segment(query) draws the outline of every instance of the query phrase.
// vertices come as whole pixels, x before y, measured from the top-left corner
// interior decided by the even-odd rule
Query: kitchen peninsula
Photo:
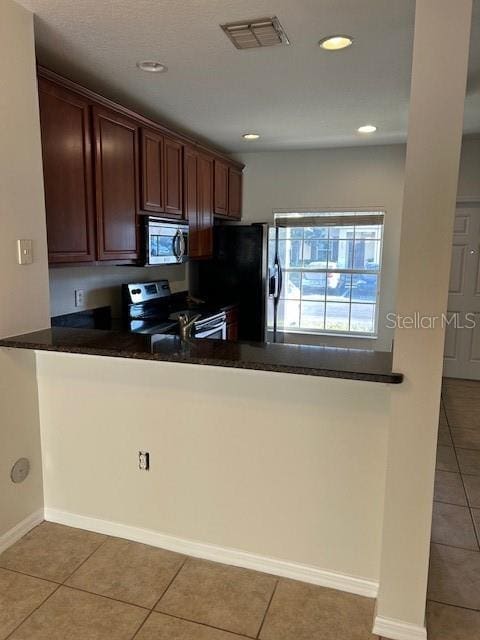
[[[115,357],[227,367],[285,373],[397,384],[402,382],[403,375],[391,371],[392,358],[391,353],[356,349],[336,348],[317,346],[235,342],[204,339],[183,341],[177,336],[164,334],[151,336],[117,331],[106,331],[55,327],[45,330],[0,340],[0,347],[7,347],[45,351]]]

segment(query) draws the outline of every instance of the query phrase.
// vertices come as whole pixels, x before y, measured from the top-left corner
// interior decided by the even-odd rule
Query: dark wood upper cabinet
[[[92,175],[91,141],[89,123],[89,101],[40,77],[39,82],[39,97],[46,210],[47,214],[47,225],[49,262],[54,264],[89,262],[95,261],[94,206]]]
[[[189,224],[189,258],[195,258],[202,257],[201,234],[201,228],[198,209],[198,192],[197,169],[197,161],[198,155],[196,151],[186,146],[184,153],[184,197],[185,217]]]
[[[169,216],[183,218],[183,145],[175,140],[165,137],[164,142],[165,184],[165,205],[164,212]]]
[[[141,186],[141,210],[150,213],[163,213],[165,209],[164,200],[164,136],[154,131],[143,128],[141,132],[141,173],[142,177]]]
[[[48,70],[38,66],[38,79],[49,259],[50,264],[98,263],[129,264],[136,263],[140,256],[139,213],[178,219],[187,217],[190,225],[190,257],[207,258],[212,255],[214,215],[227,219],[240,219],[241,212],[242,165],[196,140],[153,121]]]
[[[216,160],[214,162],[214,213],[220,215],[228,215],[228,174],[229,168],[224,162]]]
[[[199,152],[197,162],[198,200],[199,219],[201,227],[200,232],[202,252],[202,257],[211,257],[213,250],[213,235],[214,213],[214,162],[213,158]]]
[[[103,108],[93,107],[93,123],[95,150],[95,169],[97,224],[97,260],[135,260],[138,256],[138,227],[137,218],[139,199],[138,125],[135,121]]]
[[[229,167],[228,194],[228,216],[240,220],[242,209],[242,173],[238,170],[232,167]]]
[[[189,147],[185,147],[184,156],[184,179],[185,209],[186,217],[189,223],[189,257],[195,259],[211,257],[213,249],[213,160],[207,156]]]

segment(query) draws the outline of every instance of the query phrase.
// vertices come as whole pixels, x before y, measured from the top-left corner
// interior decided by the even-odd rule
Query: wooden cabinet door
[[[189,257],[194,259],[211,257],[213,249],[213,161],[208,157],[186,146],[184,154],[185,190],[185,211],[189,226]]]
[[[39,82],[39,99],[47,227],[49,262],[53,264],[90,262],[95,260],[93,177],[91,157],[91,143],[89,117],[89,104],[87,100],[40,77]]]
[[[213,252],[214,197],[214,162],[212,158],[199,152],[197,162],[198,200],[200,235],[200,242],[202,257],[210,257]]]
[[[227,325],[226,331],[227,333],[226,337],[228,341],[238,341],[238,322],[234,322]]]
[[[215,160],[214,163],[214,213],[220,215],[228,215],[228,166],[221,161]]]
[[[165,202],[164,211],[168,216],[182,218],[183,214],[183,145],[175,140],[169,138],[165,138],[164,145],[164,153],[165,177],[164,181],[165,189]]]
[[[189,224],[189,258],[195,258],[202,257],[201,234],[198,206],[197,155],[193,149],[186,147],[184,151],[184,198],[185,216]]]
[[[154,131],[143,128],[141,134],[141,172],[142,176],[141,183],[141,210],[150,213],[164,213],[164,137],[160,134]]]
[[[228,183],[229,187],[228,204],[228,216],[237,219],[241,219],[242,203],[242,173],[233,167],[229,167],[229,178]]]
[[[238,341],[238,329],[239,325],[238,320],[238,308],[234,307],[226,311],[226,318],[227,340],[232,341]]]
[[[97,209],[97,254],[99,260],[135,260],[138,256],[138,234],[137,217],[139,201],[138,166],[138,127],[136,122],[106,109],[94,106],[93,113],[95,152],[96,203]]]

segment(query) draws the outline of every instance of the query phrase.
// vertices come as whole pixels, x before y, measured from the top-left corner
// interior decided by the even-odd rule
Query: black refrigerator
[[[195,296],[211,301],[239,303],[239,339],[245,341],[265,342],[281,341],[281,335],[277,331],[277,310],[282,288],[282,274],[278,252],[278,229],[265,224],[227,224],[214,226],[214,243],[213,258],[210,260],[190,262],[190,289]]]

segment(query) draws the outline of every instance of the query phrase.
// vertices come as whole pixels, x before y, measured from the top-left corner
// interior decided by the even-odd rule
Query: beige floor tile
[[[467,387],[461,388],[459,387],[447,390],[444,399],[444,407],[448,419],[449,416],[449,411],[469,412],[473,412],[480,409],[480,384],[475,387]]]
[[[10,571],[4,569],[0,569],[0,640],[4,639],[57,588],[57,584]]]
[[[470,410],[480,406],[480,381],[472,381],[474,385],[462,383],[453,386],[451,385],[445,389],[443,396],[444,405],[446,409],[450,408],[459,409],[465,408]]]
[[[449,427],[440,425],[438,431],[438,444],[443,445],[450,446],[454,445],[451,437]]]
[[[447,503],[466,506],[467,502],[465,492],[460,474],[452,472],[437,470],[435,474],[435,487],[434,500]]]
[[[106,596],[148,608],[152,608],[165,590],[185,559],[183,555],[118,538],[110,538],[69,578],[66,584],[80,588],[93,593]]]
[[[429,640],[480,640],[480,612],[432,602],[427,603],[427,628]]]
[[[456,379],[446,379],[443,381],[442,390],[443,398],[446,405],[451,399],[474,399],[480,396],[480,381],[475,381]]]
[[[189,558],[184,566],[156,607],[160,611],[229,631],[240,634],[255,636],[259,629],[277,580],[272,576],[236,567]]]
[[[458,472],[458,465],[456,460],[455,453],[453,447],[441,445],[437,446],[437,462],[436,467],[438,470]]]
[[[52,523],[44,522],[30,532],[0,556],[0,567],[19,571],[34,576],[58,582],[62,582],[105,540],[106,536],[89,532]]]
[[[447,412],[449,424],[451,428],[469,428],[479,430],[480,428],[480,406],[475,406],[475,408],[470,409],[465,407],[461,409],[456,409],[448,408]]]
[[[473,551],[435,544],[432,544],[431,550],[428,593],[428,599],[447,604],[479,610],[480,606],[480,552]]]
[[[443,404],[443,402],[440,407],[439,420],[439,425],[441,426],[448,427],[448,425],[445,410]]]
[[[465,485],[468,501],[471,507],[480,508],[480,476],[463,475],[463,481]]]
[[[471,509],[472,515],[474,522],[475,527],[477,534],[477,535],[480,539],[480,509]]]
[[[455,447],[458,447],[468,449],[480,450],[480,429],[466,428],[462,428],[452,427],[451,430],[452,437]]]
[[[11,640],[130,640],[148,614],[147,610],[66,587],[61,587],[11,635]]]
[[[210,627],[172,617],[159,613],[153,612],[141,629],[139,633],[135,636],[135,640],[243,640],[246,636],[239,636],[235,634]]]
[[[260,635],[261,640],[371,640],[376,637],[371,634],[374,612],[374,600],[329,589],[294,581],[281,579],[278,585]]]
[[[468,507],[460,506],[438,502],[434,502],[433,508],[432,529],[431,538],[432,542],[449,545],[465,549],[478,550],[478,545],[469,508]]]
[[[460,448],[456,448],[456,452],[461,473],[464,474],[476,475],[480,475],[480,451],[470,450]]]

